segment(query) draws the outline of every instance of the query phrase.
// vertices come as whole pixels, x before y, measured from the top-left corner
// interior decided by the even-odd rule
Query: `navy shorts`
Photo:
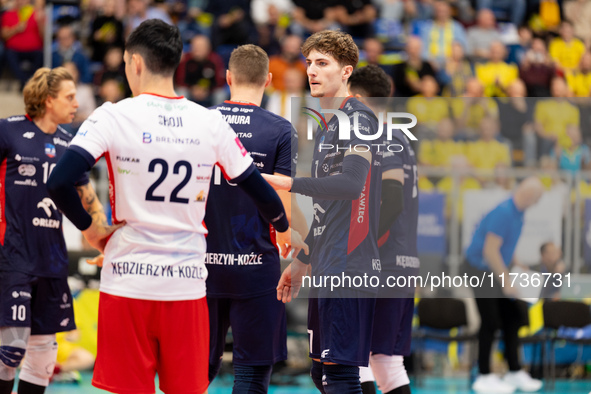
[[[23,273],[15,272],[0,271],[0,327],[31,327],[31,335],[45,335],[72,330],[76,328],[74,319],[73,302],[71,293],[66,278],[52,278],[38,277]]]
[[[277,300],[276,291],[268,294],[252,298],[242,299],[221,298],[207,297],[210,321],[210,364],[214,365],[219,362],[224,350],[226,337],[229,327],[232,327],[233,347],[233,362],[244,365],[270,365],[287,359],[286,330],[286,321],[285,306],[282,302]]]
[[[310,298],[308,312],[308,330],[310,345],[310,357],[314,359],[320,359],[320,361],[352,366],[368,366],[372,331],[372,327],[375,303],[375,298]]]
[[[414,298],[377,298],[373,323],[373,329],[371,351],[373,354],[396,355],[409,356],[411,348],[412,328],[412,324],[414,313]]]

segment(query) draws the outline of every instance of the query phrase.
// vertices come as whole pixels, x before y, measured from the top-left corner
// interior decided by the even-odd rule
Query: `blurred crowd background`
[[[527,248],[533,260],[545,265],[543,242],[554,240],[560,258],[564,250],[566,269],[578,273],[591,271],[591,205],[583,207],[583,200],[591,197],[591,110],[591,0],[125,0],[81,0],[78,4],[55,5],[49,16],[44,0],[0,0],[0,117],[23,113],[22,98],[17,97],[27,79],[44,63],[44,34],[47,21],[52,21],[51,66],[67,66],[77,81],[78,112],[74,124],[65,126],[73,133],[95,108],[105,102],[117,102],[131,95],[124,72],[123,51],[125,39],[144,19],[157,18],[178,25],[184,41],[184,55],[175,76],[177,93],[207,107],[230,98],[224,75],[231,52],[236,46],[253,42],[268,52],[273,79],[261,106],[292,121],[300,131],[303,120],[297,109],[308,94],[305,60],[299,51],[303,41],[312,33],[326,29],[340,29],[351,34],[360,48],[360,65],[377,64],[392,78],[392,105],[398,110],[413,113],[419,122],[412,132],[419,138],[414,146],[419,163],[421,210],[419,221],[419,240],[422,264],[428,269],[461,261],[462,238],[471,231],[468,225],[481,215],[483,194],[473,197],[465,214],[461,204],[464,192],[482,190],[510,191],[519,178],[536,172],[549,190],[562,188],[564,198],[552,199],[540,210],[559,211],[557,219],[530,226],[537,246]],[[64,372],[91,367],[96,349],[94,325],[96,317],[96,292],[86,292],[88,299],[78,297],[77,322],[83,333],[82,339],[60,338],[60,343],[75,342],[79,345],[60,354],[60,364]],[[71,254],[71,274],[84,279],[84,283],[72,283],[74,291],[84,289],[89,280],[98,278],[96,267],[85,264],[88,251]],[[289,309],[293,332],[305,332],[305,304]],[[96,179],[98,193],[106,207],[108,190],[106,173],[99,163]],[[78,231],[66,228],[69,251],[85,249]],[[306,340],[302,340],[301,360],[306,361]],[[300,150],[300,158],[306,159],[305,151]]]
[[[590,166],[591,154],[587,145],[591,141],[589,108],[591,88],[591,0],[377,0],[126,0],[83,0],[77,5],[56,5],[50,17],[53,22],[52,66],[65,65],[77,76],[80,107],[72,131],[99,105],[106,101],[117,102],[131,94],[125,78],[122,49],[127,35],[146,18],[159,18],[179,26],[185,43],[185,53],[175,77],[178,92],[203,105],[210,106],[228,98],[225,71],[231,51],[238,45],[255,42],[269,53],[273,81],[262,103],[266,108],[290,119],[291,98],[305,96],[307,88],[306,67],[299,48],[308,35],[324,29],[342,29],[353,36],[361,51],[360,65],[377,64],[392,77],[394,97],[409,98],[403,105],[419,119],[418,163],[425,166],[498,170],[518,166],[577,172]],[[3,78],[18,81],[20,87],[43,62],[43,34],[46,17],[44,0],[2,0],[0,66]],[[423,177],[420,187],[426,190],[439,185]],[[483,179],[473,179],[472,186],[487,186]]]

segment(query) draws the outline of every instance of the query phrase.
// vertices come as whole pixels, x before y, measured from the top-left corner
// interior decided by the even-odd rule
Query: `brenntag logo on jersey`
[[[355,111],[350,116],[346,113],[337,109],[323,109],[323,114],[332,114],[336,116],[338,121],[338,126],[339,140],[344,141],[350,141],[353,137],[368,142],[365,144],[357,144],[353,146],[325,143],[322,137],[318,147],[318,151],[329,150],[342,150],[347,151],[368,152],[375,148],[379,152],[388,152],[397,153],[402,151],[405,148],[399,144],[391,144],[383,143],[384,139],[384,132],[387,141],[392,141],[393,130],[401,130],[406,136],[410,140],[416,141],[417,139],[409,129],[417,125],[417,120],[414,114],[398,112],[380,112],[376,113],[378,120],[378,130],[372,135],[368,127],[360,124],[360,117],[369,120],[368,115],[362,111]],[[336,124],[328,125],[324,115],[311,108],[303,107],[301,112],[308,116],[307,127],[307,140],[314,140],[314,130],[317,126],[330,132],[337,130]],[[409,123],[396,123],[401,119],[410,119]],[[351,117],[354,121],[351,125]]]

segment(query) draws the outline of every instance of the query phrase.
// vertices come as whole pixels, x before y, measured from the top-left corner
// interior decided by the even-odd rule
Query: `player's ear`
[[[269,72],[267,76],[267,79],[264,87],[266,88],[271,84],[272,80],[272,73]]]
[[[135,53],[131,55],[132,71],[137,75],[139,75],[143,69],[143,59],[139,54]]]
[[[46,114],[48,110],[52,110],[53,108],[53,103],[54,97],[53,97],[50,95],[48,95],[45,102]]]
[[[349,65],[348,65],[344,67],[343,68],[343,77],[344,79],[348,79],[351,75],[353,71],[353,66]]]
[[[230,86],[232,85],[232,78],[230,70],[228,70],[230,69],[226,70],[226,81],[229,87]]]

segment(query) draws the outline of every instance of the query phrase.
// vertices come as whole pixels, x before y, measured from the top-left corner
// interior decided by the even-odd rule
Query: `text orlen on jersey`
[[[361,111],[356,111],[349,115],[343,111],[336,109],[322,109],[323,113],[333,114],[337,117],[338,125],[339,140],[346,141],[350,141],[352,138],[351,132],[353,132],[355,138],[369,142],[366,144],[355,144],[355,146],[342,146],[331,144],[326,144],[323,140],[319,142],[318,150],[340,150],[362,152],[368,152],[375,148],[379,152],[399,153],[405,148],[399,144],[389,144],[385,142],[392,140],[393,130],[400,130],[406,135],[409,140],[416,141],[417,139],[409,129],[417,125],[417,119],[413,114],[401,112],[377,112],[376,116],[378,120],[378,129],[374,134],[370,134],[371,130],[359,123],[359,117],[368,118],[368,114]],[[305,107],[303,113],[309,116],[307,123],[307,140],[314,140],[313,132],[316,125],[325,127],[329,132],[337,130],[337,124],[332,122],[329,126],[324,116],[318,112]],[[409,123],[397,123],[402,119],[410,119]],[[384,142],[384,130],[386,133]]]

